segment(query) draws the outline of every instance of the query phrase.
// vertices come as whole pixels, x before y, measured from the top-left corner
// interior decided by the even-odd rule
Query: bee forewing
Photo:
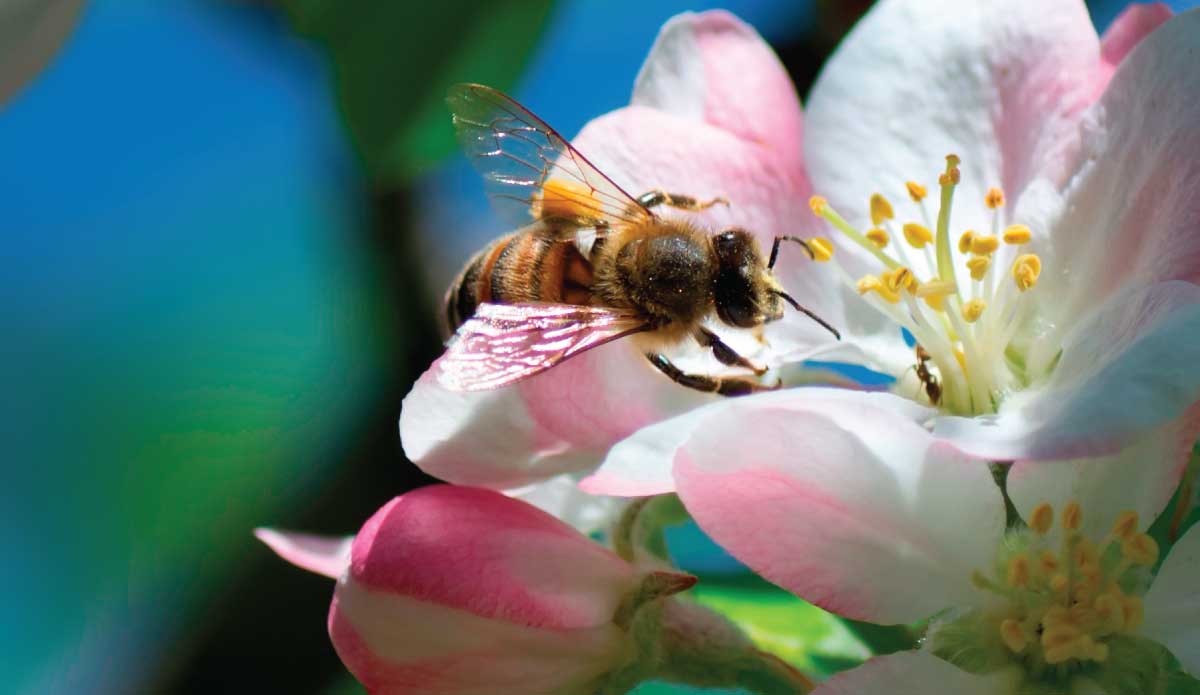
[[[437,378],[440,384],[452,390],[475,391],[498,388],[532,376],[585,351],[611,341],[650,328],[643,319],[634,314],[607,308],[558,304],[485,304],[479,306],[474,316],[459,328],[438,364]]]
[[[461,147],[485,181],[485,187],[496,206],[511,224],[523,226],[541,215],[542,199],[548,183],[559,208],[568,210],[578,226],[616,226],[644,221],[653,218],[653,214],[593,165],[552,128],[512,99],[497,90],[478,84],[459,84],[451,88],[447,99]]]

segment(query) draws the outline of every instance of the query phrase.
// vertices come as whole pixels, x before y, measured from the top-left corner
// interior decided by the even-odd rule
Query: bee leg
[[[695,212],[701,211],[718,204],[729,206],[729,201],[723,197],[717,197],[707,201],[700,201],[693,197],[688,195],[668,193],[660,189],[654,189],[639,196],[637,200],[643,207],[652,208],[662,204],[679,209]]]
[[[658,369],[674,381],[686,387],[705,392],[715,393],[725,396],[734,396],[745,395],[756,392],[773,390],[779,388],[780,384],[766,386],[747,378],[733,377],[715,377],[707,375],[689,374],[684,372],[677,367],[664,355],[660,353],[646,353],[647,359]]]
[[[766,372],[765,368],[759,367],[749,360],[738,353],[721,340],[719,336],[706,328],[700,327],[694,336],[700,345],[710,349],[718,361],[728,366],[739,366],[750,370],[760,376]]]

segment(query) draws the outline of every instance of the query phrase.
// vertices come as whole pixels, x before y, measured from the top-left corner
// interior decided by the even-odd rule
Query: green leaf
[[[759,648],[772,653],[810,674],[826,675],[858,665],[872,654],[870,650],[835,616],[802,600],[754,575],[747,574],[729,578],[705,578],[686,594],[698,602],[722,613],[740,626]]]
[[[325,46],[333,65],[339,105],[356,151],[378,184],[401,182],[455,150],[453,130],[443,101],[448,87],[457,82],[481,82],[502,89],[509,88],[521,71],[542,30],[554,0],[497,0],[483,5],[466,0],[443,0],[432,3],[382,1],[280,0],[297,31]]]

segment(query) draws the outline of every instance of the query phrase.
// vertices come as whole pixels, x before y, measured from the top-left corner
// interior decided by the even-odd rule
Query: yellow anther
[[[1014,556],[1009,560],[1006,580],[1009,586],[1016,588],[1024,588],[1029,585],[1030,575],[1030,569],[1028,557],[1022,553]]]
[[[1122,598],[1124,618],[1123,631],[1128,633],[1136,631],[1141,625],[1144,618],[1144,606],[1141,598],[1134,596],[1126,596]]]
[[[1003,192],[1000,188],[994,187],[990,187],[985,196],[985,203],[989,209],[997,209],[1005,204],[1005,197]]]
[[[874,292],[889,303],[894,304],[899,302],[900,296],[895,292],[887,288],[879,277],[872,275],[867,275],[858,280],[856,287],[861,296],[871,292]]]
[[[870,216],[873,225],[878,226],[884,222],[882,221],[893,219],[894,215],[893,209],[890,203],[882,194],[875,193],[870,196]]]
[[[1054,553],[1048,550],[1043,550],[1039,557],[1039,567],[1044,574],[1051,574],[1058,570],[1060,565],[1058,558]]]
[[[1094,603],[1095,610],[1100,623],[1099,630],[1106,633],[1118,631],[1124,626],[1124,607],[1120,598],[1111,594],[1105,594],[1098,597]]]
[[[927,193],[927,189],[923,186],[909,180],[905,185],[912,201],[918,203],[926,197]]]
[[[810,196],[809,205],[814,214],[822,217],[828,208],[828,202],[825,197],[817,195]]]
[[[1121,548],[1123,556],[1135,564],[1147,566],[1153,565],[1158,560],[1159,549],[1155,540],[1145,533],[1134,535],[1131,539],[1122,542]]]
[[[992,253],[998,249],[999,245],[999,241],[995,235],[976,235],[972,238],[970,250],[973,255],[987,255]]]
[[[813,260],[819,262],[826,262],[831,260],[834,247],[829,239],[821,237],[814,237],[807,240],[807,245],[813,256]]]
[[[1123,541],[1131,541],[1137,532],[1139,517],[1137,512],[1132,510],[1125,510],[1119,514],[1113,525],[1112,535]]]
[[[942,312],[945,310],[945,295],[939,295],[936,294],[932,295],[927,295],[923,297],[924,303],[935,311]]]
[[[902,290],[906,290],[911,293],[915,292],[918,283],[912,272],[907,267],[901,267],[891,271],[886,272],[880,276],[883,283],[890,291],[898,293]]]
[[[1030,527],[1039,534],[1044,535],[1052,528],[1054,515],[1052,505],[1047,502],[1043,502],[1036,506],[1030,515],[1029,522]]]
[[[978,320],[986,308],[986,303],[980,299],[972,299],[965,303],[962,308],[962,318],[969,323],[973,323]]]
[[[865,236],[878,247],[882,249],[889,243],[889,236],[886,230],[876,227],[868,231]]]
[[[1106,644],[1098,643],[1094,643],[1091,652],[1087,657],[1093,661],[1100,662],[1106,661],[1109,653],[1109,648]]]
[[[970,252],[972,242],[976,233],[972,230],[966,230],[961,236],[958,243],[958,248],[961,253],[965,254]]]
[[[1040,275],[1041,269],[1041,262],[1039,257],[1035,254],[1023,254],[1017,258],[1012,267],[1012,273],[1018,289],[1025,292],[1035,286]]]
[[[967,370],[966,359],[965,354],[961,348],[954,348],[953,353],[957,363],[959,364],[961,370],[966,374]]]
[[[991,262],[990,257],[986,256],[975,256],[967,260],[966,264],[971,276],[973,280],[980,281],[985,278]]]
[[[1002,235],[1005,243],[1012,245],[1019,245],[1027,243],[1031,240],[1032,236],[1031,230],[1028,226],[1021,224],[1015,224],[1006,228]]]
[[[914,247],[919,249],[932,242],[934,237],[932,233],[928,228],[916,223],[907,223],[903,225],[903,233],[908,243]]]
[[[1003,620],[1000,626],[1000,634],[1005,645],[1014,653],[1019,653],[1024,650],[1028,642],[1028,638],[1017,621],[1011,618]]]
[[[1082,513],[1080,505],[1077,501],[1073,500],[1067,504],[1062,513],[1061,523],[1064,529],[1071,532],[1078,531],[1081,526],[1082,518]]]
[[[1053,591],[1057,593],[1061,593],[1065,591],[1069,584],[1068,578],[1062,573],[1054,574],[1050,581],[1050,586]]]
[[[1098,553],[1095,545],[1089,538],[1080,538],[1073,548],[1071,558],[1073,564],[1082,571],[1087,567],[1098,564]]]

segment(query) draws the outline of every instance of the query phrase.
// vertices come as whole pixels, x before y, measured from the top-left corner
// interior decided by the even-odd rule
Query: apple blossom
[[[343,663],[374,695],[616,695],[649,678],[718,685],[746,684],[767,693],[792,692],[808,683],[803,676],[755,648],[733,625],[699,605],[678,603],[666,597],[691,587],[697,579],[651,562],[632,563],[584,537],[568,525],[526,503],[486,489],[439,485],[415,490],[392,500],[372,516],[353,539],[332,539],[260,529],[256,534],[283,558],[303,568],[338,580],[327,621],[332,642]]]
[[[710,421],[679,450],[676,471],[680,497],[701,526],[719,543],[761,575],[815,604],[849,618],[887,624],[932,619],[919,655],[882,656],[817,688],[818,693],[926,692],[987,693],[1085,692],[1089,682],[1112,694],[1157,692],[1171,675],[1171,655],[1191,674],[1200,674],[1200,609],[1194,589],[1200,582],[1200,529],[1193,528],[1173,547],[1156,576],[1150,576],[1160,549],[1144,531],[1166,504],[1179,477],[1178,465],[1169,459],[1129,461],[1118,456],[1049,464],[1015,463],[1006,480],[1009,497],[1023,523],[1006,531],[1006,503],[988,467],[954,449],[914,422],[894,416],[886,407],[848,408],[844,403],[815,408],[778,401],[751,408],[743,417]],[[879,427],[855,433],[844,425],[853,418],[879,419]]]

